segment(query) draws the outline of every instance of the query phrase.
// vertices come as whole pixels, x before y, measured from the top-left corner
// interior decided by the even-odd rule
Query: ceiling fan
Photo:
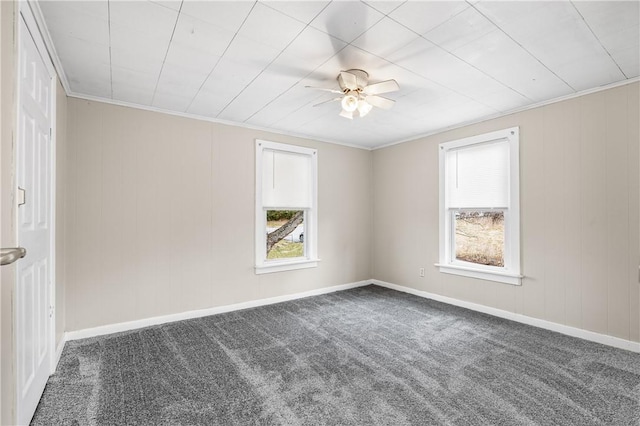
[[[366,71],[358,69],[350,69],[345,71],[341,71],[337,78],[338,83],[341,90],[314,87],[310,86],[305,87],[325,91],[338,94],[342,96],[314,105],[314,107],[330,102],[337,101],[341,102],[342,109],[339,115],[352,120],[354,116],[364,117],[371,111],[374,106],[385,109],[391,108],[395,103],[395,101],[378,95],[399,90],[399,84],[393,79],[371,84],[368,84],[369,75]]]

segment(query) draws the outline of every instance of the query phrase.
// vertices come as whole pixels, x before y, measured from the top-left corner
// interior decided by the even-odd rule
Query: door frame
[[[56,120],[57,74],[40,30],[29,2],[25,0],[19,0],[18,4],[16,32],[16,57],[17,61],[16,72],[16,133],[14,139],[16,144],[13,149],[14,177],[18,172],[17,145],[20,139],[19,113],[21,98],[21,80],[19,72],[21,68],[20,61],[22,57],[19,20],[23,20],[27,30],[31,35],[50,77],[50,144],[50,189],[49,205],[50,237],[49,248],[51,264],[49,270],[49,298],[48,302],[49,310],[48,324],[49,356],[49,375],[54,373],[57,365],[56,330],[56,309],[55,305],[56,295],[56,207]],[[17,372],[17,335],[15,328],[18,314],[17,291],[13,291],[13,331],[14,348],[13,352],[14,366]],[[16,375],[15,398],[15,413],[18,417],[18,388]],[[14,210],[14,223],[18,223],[18,206]],[[12,191],[17,195],[17,180],[14,178]],[[15,237],[19,244],[18,226],[15,230]],[[14,290],[18,284],[18,274],[15,275]],[[18,202],[15,194],[13,202]]]

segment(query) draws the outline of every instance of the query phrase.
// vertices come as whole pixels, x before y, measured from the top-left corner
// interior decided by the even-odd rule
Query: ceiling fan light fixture
[[[372,110],[373,106],[370,104],[365,101],[367,100],[361,99],[362,100],[358,101],[357,107],[359,114],[360,118],[365,116]]]
[[[395,101],[378,95],[399,90],[399,86],[397,82],[392,79],[369,84],[369,76],[366,71],[359,69],[349,69],[338,74],[337,79],[340,91],[328,88],[306,87],[338,94],[342,95],[333,99],[318,103],[313,107],[322,105],[329,102],[340,101],[342,108],[339,115],[346,118],[351,119],[355,117],[363,117],[370,113],[373,107],[388,109],[394,105]]]
[[[344,111],[350,112],[354,112],[358,107],[358,100],[356,96],[350,94],[346,94],[343,98],[341,102],[342,107]]]

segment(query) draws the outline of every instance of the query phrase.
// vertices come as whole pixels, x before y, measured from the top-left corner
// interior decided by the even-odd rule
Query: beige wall
[[[635,341],[640,339],[638,267],[639,215],[639,83],[635,83],[580,97],[374,151],[373,156],[374,184],[374,231],[373,277],[385,281],[579,328]],[[523,280],[521,287],[440,273],[433,265],[438,262],[438,143],[506,128],[520,125],[521,196],[521,249]],[[419,278],[419,267],[426,267],[426,277]]]
[[[68,128],[64,233],[66,241],[66,327],[68,331],[306,291],[370,278],[371,231],[371,153],[367,151],[157,113],[70,98],[68,102]],[[322,260],[317,268],[261,275],[254,275],[254,149],[255,138],[319,148],[319,255]]]
[[[56,189],[55,193],[56,201],[55,244],[56,267],[55,272],[55,298],[54,302],[55,310],[55,323],[56,347],[60,344],[64,338],[65,326],[65,298],[66,270],[65,217],[66,211],[65,207],[67,182],[66,183],[67,153],[66,145],[67,121],[67,96],[59,80],[57,80],[56,89],[56,136],[55,140],[56,148]]]
[[[11,188],[13,188],[13,134],[15,126],[15,74],[16,59],[15,42],[15,18],[16,6],[15,2],[1,1],[0,6],[0,187],[0,247],[12,247],[16,245],[15,234],[13,194]],[[13,285],[15,278],[15,264],[1,267],[0,270],[0,424],[13,424],[14,386],[13,355],[13,326],[12,297]]]

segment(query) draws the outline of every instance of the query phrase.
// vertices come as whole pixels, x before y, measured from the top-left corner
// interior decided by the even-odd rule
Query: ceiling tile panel
[[[151,105],[153,94],[153,90],[143,90],[138,87],[134,87],[130,85],[121,84],[114,87],[113,90],[113,95],[114,99],[125,102],[138,105],[149,106]]]
[[[573,93],[572,89],[563,81],[551,72],[533,57],[500,31],[494,31],[460,48],[453,51],[454,55],[462,59],[530,100],[536,102]]]
[[[219,114],[219,118],[242,122],[246,120],[261,109],[280,94],[285,92],[299,81],[298,77],[279,73],[268,70],[258,76],[227,108]]]
[[[640,28],[638,20],[640,13],[640,1],[610,1],[608,2],[574,2],[574,7],[576,7],[591,29],[628,78],[637,77],[640,73]]]
[[[397,0],[393,1],[386,1],[373,0],[369,1],[364,1],[367,5],[386,15],[390,13],[394,10],[401,6],[406,1],[401,1]]]
[[[139,61],[162,62],[166,54],[169,43],[169,38],[158,38],[150,36],[137,30],[112,24],[111,27],[111,45],[112,49],[122,53],[123,56],[139,58]],[[126,65],[118,61],[117,65]]]
[[[259,111],[253,116],[249,118],[248,123],[255,125],[269,127],[276,122],[298,110],[306,105],[312,105],[326,100],[322,92],[316,91],[306,88],[301,83],[297,85],[285,92],[271,103],[269,108],[265,108]]]
[[[351,43],[368,52],[372,53],[381,57],[385,57],[420,37],[420,36],[402,25],[389,18],[384,18]]]
[[[254,69],[254,75],[256,75],[276,58],[281,51],[265,44],[239,34],[237,34],[224,55],[224,59],[231,60],[236,63],[245,65]]]
[[[90,77],[86,77],[85,74],[78,74],[74,71],[70,71],[67,76],[68,79],[72,88],[73,93],[77,93],[94,97],[106,99],[112,99],[112,95],[111,86],[108,79],[102,77],[105,73],[105,71],[108,72],[108,68],[104,68],[100,67],[101,69]]]
[[[509,2],[479,2],[475,7],[488,17],[517,42],[538,59],[547,67],[566,82],[575,90],[581,90],[622,80],[624,76],[593,34],[577,11],[570,2],[542,2],[538,4],[525,3],[519,8]]]
[[[278,50],[284,49],[288,44],[292,42],[299,33],[305,28],[304,24],[282,13],[260,3],[254,7],[246,21],[239,32],[239,34]]]
[[[112,66],[113,94],[114,99],[135,103],[146,106],[151,105],[152,100],[157,78],[157,74],[152,74],[141,72],[127,68]]]
[[[201,89],[196,96],[191,102],[187,108],[186,112],[194,115],[206,117],[215,117],[222,107],[219,106],[220,103],[218,98],[223,95],[217,92]]]
[[[249,65],[236,62],[225,57],[223,57],[218,64],[215,69],[209,76],[202,89],[196,96],[193,103],[188,111],[202,115],[206,112],[211,116],[216,116],[232,101],[234,97],[252,81],[258,74],[255,68]]]
[[[102,65],[109,66],[109,50],[108,46],[98,44],[59,33],[53,33],[53,37],[56,43],[56,50],[61,60],[64,60],[65,65],[69,65],[69,68],[90,67],[83,70],[90,70],[92,65]]]
[[[110,76],[109,50],[107,46],[97,44],[84,40],[58,33],[53,33],[52,37],[56,45],[56,50],[61,61],[65,64],[64,69],[72,91],[78,93],[85,93],[94,96],[102,96],[111,97],[110,90],[111,83]]]
[[[221,56],[227,48],[236,33],[231,31],[209,24],[204,21],[188,16],[190,15],[180,14],[171,43],[186,46],[193,50],[199,51],[210,55]]]
[[[246,1],[209,1],[187,0],[182,4],[181,13],[201,20],[218,27],[235,33],[238,31],[254,5],[254,2]]]
[[[428,125],[424,132],[432,131],[435,129],[441,129],[453,126],[459,123],[463,123],[476,120],[481,118],[495,115],[496,111],[489,108],[474,101],[468,101],[449,106],[441,107],[437,104],[432,104],[425,106],[425,121]]]
[[[425,34],[425,38],[440,46],[457,57],[477,68],[532,101],[539,101],[568,94],[573,91],[570,87],[545,67],[535,58],[474,9],[470,8],[451,19],[434,30]]]
[[[497,30],[496,26],[474,8],[468,8],[435,28],[425,33],[424,37],[430,41],[448,51],[453,51],[462,47],[478,39],[491,32]]]
[[[129,69],[137,72],[155,76],[154,83],[159,75],[162,67],[162,57],[150,57],[141,52],[131,48],[126,49],[121,49],[113,47],[111,50],[111,62],[114,67],[119,67]]]
[[[388,95],[395,99],[418,90],[425,89],[431,89],[435,87],[443,87],[419,74],[390,62],[386,62],[377,64],[369,69],[369,81],[373,83],[390,79],[394,79],[399,83],[400,87],[399,91],[393,92]]]
[[[190,48],[188,44],[181,44],[174,42],[172,42],[168,53],[164,63],[181,67],[187,70],[204,73],[205,77],[214,67],[220,59],[221,57]]]
[[[278,67],[280,72],[285,74],[298,75],[302,78],[322,64],[341,50],[344,49],[347,44],[319,30],[312,27],[307,27],[282,53],[274,62],[270,68]],[[313,46],[312,50],[309,46]]]
[[[333,2],[328,6],[312,21],[310,25],[335,37],[348,43],[358,37],[385,16],[371,7],[361,2],[349,1],[339,1]]]
[[[517,100],[527,102],[523,97],[494,79],[428,41],[421,38],[400,49],[389,57],[394,63],[433,81],[455,92],[463,94],[469,98],[484,104],[490,107],[503,110],[505,98],[511,103]]]
[[[108,9],[106,3],[96,2],[49,2],[41,2],[42,13],[45,17],[48,30],[52,33],[61,34],[105,46],[109,46],[109,30]],[[69,16],[74,16],[74,19],[69,19]]]
[[[162,6],[176,11],[179,11],[183,2],[182,0],[151,0],[151,2]]]
[[[307,24],[313,20],[331,1],[261,1],[261,3],[284,14]]]
[[[495,90],[485,93],[480,97],[474,97],[475,101],[480,103],[493,110],[493,112],[506,112],[515,109],[519,109],[531,103],[529,99],[512,90],[500,87]]]
[[[145,34],[149,39],[160,39],[168,43],[174,28],[178,14],[176,11],[148,1],[136,1],[132,2],[116,1],[111,1],[109,4],[110,24],[134,30],[139,33]]]
[[[407,1],[388,15],[393,19],[419,34],[423,34],[435,28],[469,7],[467,3],[463,1],[437,1],[433,2],[421,1]]]
[[[108,21],[108,5],[106,1],[70,1],[48,0],[40,0],[38,4],[48,24],[50,18],[58,19],[65,16],[68,22],[79,19],[81,17],[91,16],[103,21]]]
[[[292,131],[297,131],[302,128],[304,133],[306,124],[321,117],[331,118],[331,126],[339,125],[339,120],[334,122],[333,118],[342,118],[337,115],[338,113],[326,107],[312,107],[312,105],[306,105],[280,119],[277,123],[278,127]]]
[[[627,78],[634,78],[640,76],[640,49],[637,45],[623,49],[617,50],[612,50],[610,53]],[[634,29],[636,30],[630,29],[626,31],[630,37],[635,37],[638,32],[638,28]]]
[[[208,70],[199,70],[188,69],[181,66],[165,63],[157,85],[157,90],[165,93],[191,97],[189,99],[193,99],[208,75]]]
[[[309,85],[316,86],[320,84],[325,84],[323,87],[327,84],[331,87],[338,87],[336,80],[337,76],[341,70],[356,69],[362,69],[371,73],[386,66],[390,63],[377,56],[356,47],[352,45],[348,45],[317,68],[307,78]]]
[[[187,109],[193,99],[193,95],[183,94],[177,94],[173,92],[169,93],[160,90],[156,90],[153,100],[152,106],[159,108],[168,110],[172,111],[183,112]]]

